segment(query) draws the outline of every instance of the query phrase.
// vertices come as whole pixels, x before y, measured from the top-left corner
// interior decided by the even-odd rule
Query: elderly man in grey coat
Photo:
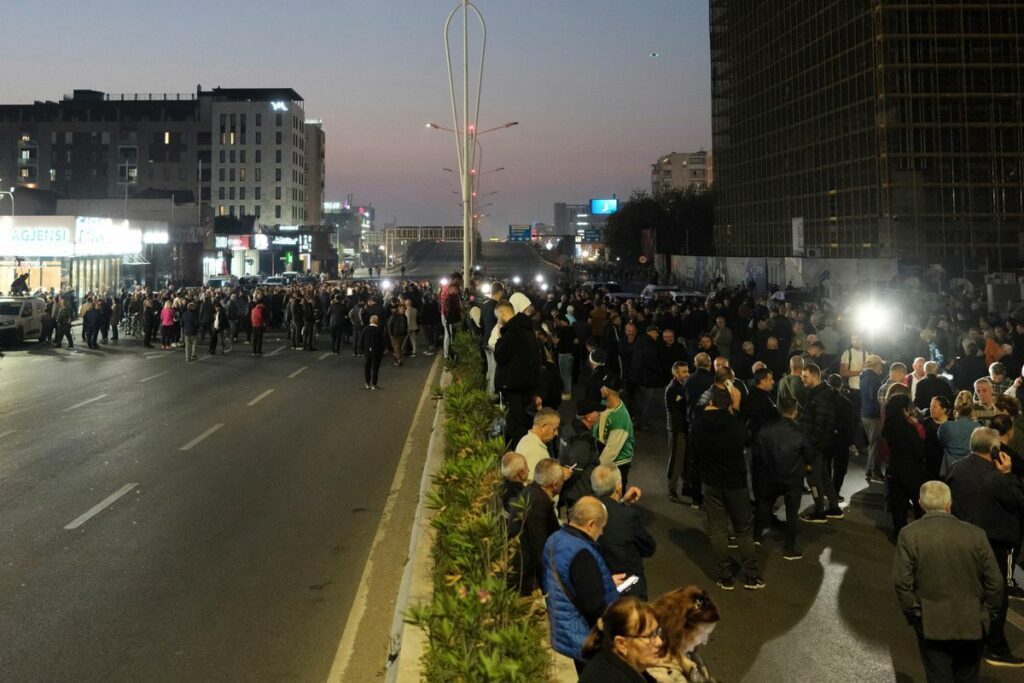
[[[953,516],[950,488],[944,483],[930,480],[920,488],[920,504],[925,512],[923,518],[903,528],[898,538],[893,570],[893,580],[898,602],[917,635],[928,683],[977,681],[978,677],[985,633],[1000,609],[1005,584],[984,531]]]

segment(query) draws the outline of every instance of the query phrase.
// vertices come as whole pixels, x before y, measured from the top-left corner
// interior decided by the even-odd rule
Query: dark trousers
[[[340,326],[331,326],[331,345],[332,352],[336,354],[340,353],[342,343],[343,331]]]
[[[687,440],[685,451],[685,460],[683,476],[683,494],[690,496],[694,504],[700,505],[703,499],[701,480],[699,468],[699,456],[692,440]]]
[[[173,327],[168,325],[165,325],[161,327],[162,333],[161,341],[163,346],[168,346],[172,343]]]
[[[782,496],[784,500],[786,517],[785,524],[785,543],[784,550],[788,552],[795,552],[798,529],[800,523],[798,517],[803,490],[801,485],[789,485],[774,481],[769,480],[759,482],[760,489],[757,494],[757,507],[754,528],[754,538],[758,540],[768,527],[772,516],[773,507],[778,497]]]
[[[67,338],[68,348],[73,348],[74,344],[70,325],[65,325],[57,327],[55,343],[59,348],[65,336]]]
[[[728,548],[728,539],[731,529],[736,538],[740,560],[746,578],[754,578],[760,574],[755,553],[754,541],[751,531],[751,514],[749,493],[746,487],[731,489],[720,488],[704,484],[702,488],[704,498],[703,507],[706,518],[707,528],[718,569],[719,578],[729,578],[733,577],[732,564]]]
[[[101,323],[100,330],[100,334],[105,344],[108,340],[109,336],[110,324],[109,322]]]
[[[298,323],[292,322],[291,327],[291,343],[293,348],[298,348],[302,346],[302,326]]]
[[[918,643],[928,683],[974,683],[978,680],[983,641],[942,641],[925,639],[918,634]]]
[[[353,355],[356,356],[360,355],[360,347],[362,331],[362,326],[354,326],[353,329],[352,343],[353,349]]]
[[[533,404],[533,394],[525,392],[502,391],[502,400],[507,410],[506,419],[505,441],[513,448],[532,426],[532,422],[528,410]]]
[[[382,360],[383,354],[379,352],[369,352],[365,354],[364,373],[365,383],[373,386],[377,386],[379,377],[379,370]]]
[[[678,493],[678,486],[682,479],[684,466],[687,440],[685,432],[675,431],[669,431],[667,439],[668,441],[668,459],[666,471],[666,475],[668,482],[668,490],[673,493]]]
[[[229,320],[229,324],[230,336],[233,342],[237,340],[239,334],[239,330],[240,320]]]
[[[199,335],[200,341],[204,340],[207,334],[213,334],[212,326],[212,322],[199,322]]]
[[[823,456],[819,454],[814,459],[812,473],[806,477],[815,502],[816,511],[823,512],[828,508],[838,507],[838,496],[832,481],[831,474],[826,468]]]
[[[252,329],[252,353],[257,354],[262,354],[263,350],[263,345],[264,327],[256,327]]]
[[[990,625],[985,644],[988,651],[993,654],[1004,655],[1011,653],[1005,634],[1005,626],[1008,608],[1008,593],[1006,586],[1008,576],[1012,576],[1012,572],[1015,555],[1015,550],[1012,544],[989,540],[1003,579],[1004,589],[1002,595],[1002,600],[998,614]]]
[[[921,480],[910,480],[905,477],[886,476],[888,504],[893,524],[893,533],[898,536],[901,529],[907,525],[909,511],[913,508],[918,519],[922,516],[923,512],[919,506],[919,496],[920,486],[925,482]]]
[[[118,335],[118,326],[119,322],[111,322],[111,339],[114,341],[118,341],[119,336]]]
[[[96,325],[86,326],[85,335],[85,339],[89,348],[95,348],[98,346],[97,339],[98,341],[99,327]]]
[[[154,332],[154,328],[148,327],[144,327],[143,336],[144,347],[150,347],[151,345],[152,336]]]
[[[842,496],[841,491],[848,469],[850,455],[849,446],[845,444],[841,447],[837,448],[832,457],[826,460],[826,466],[830,471],[837,496]]]
[[[623,491],[628,490],[628,478],[631,467],[631,463],[627,463],[623,464],[619,464],[617,467],[620,473],[622,484]]]

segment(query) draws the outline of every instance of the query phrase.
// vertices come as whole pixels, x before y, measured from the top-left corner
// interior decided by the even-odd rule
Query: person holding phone
[[[1024,660],[1011,652],[1005,634],[1008,599],[1005,588],[1020,539],[1020,520],[1024,512],[1024,486],[1019,478],[1012,475],[1010,457],[1001,451],[998,431],[980,426],[972,432],[970,440],[971,454],[954,464],[948,475],[948,484],[952,494],[953,504],[952,511],[955,516],[984,530],[999,566],[1004,586],[1002,600],[998,614],[992,622],[985,640],[985,661],[991,665],[1003,667],[1024,667]]]

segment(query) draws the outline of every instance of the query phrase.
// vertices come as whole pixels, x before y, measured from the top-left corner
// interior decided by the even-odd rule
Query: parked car
[[[262,279],[258,276],[243,276],[238,278],[238,286],[248,290],[254,289],[260,285]]]
[[[597,281],[587,281],[582,284],[582,289],[587,292],[592,292],[598,289],[600,289],[608,293],[618,293],[623,291],[619,283],[612,281],[603,282]]]
[[[216,277],[212,277],[207,279],[205,286],[209,288],[220,289],[226,287],[234,287],[237,283],[237,278],[234,276],[218,276]]]
[[[284,286],[288,284],[287,280],[282,276],[272,276],[265,278],[261,284],[264,286]]]
[[[0,297],[0,335],[7,340],[19,342],[32,338],[38,339],[42,331],[42,321],[45,309],[45,301],[38,297]]]
[[[640,296],[641,300],[646,304],[651,303],[662,294],[666,295],[671,298],[680,291],[678,285],[647,285],[642,289]]]

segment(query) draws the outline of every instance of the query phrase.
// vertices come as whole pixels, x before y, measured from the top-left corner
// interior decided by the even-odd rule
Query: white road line
[[[72,530],[76,529],[137,486],[137,483],[129,483],[90,509],[85,513],[68,524],[63,528],[66,530]]]
[[[102,399],[108,396],[108,394],[102,394],[98,396],[91,398],[69,407],[65,408],[63,412],[68,412],[72,410],[89,404]]]
[[[151,359],[164,356],[166,353],[164,350],[159,352],[149,352],[144,354],[144,358]]]
[[[300,374],[304,371],[308,369],[308,366],[303,366],[289,375],[289,378],[293,378]]]
[[[421,417],[421,413],[428,408],[434,379],[440,365],[439,358],[434,360],[409,428],[408,434],[386,498],[379,523],[357,588],[327,680],[328,682],[343,681],[354,652],[357,632],[363,621],[369,600],[369,579],[373,572],[374,560],[380,546],[384,541],[388,525],[396,503],[396,494],[401,488],[408,472],[408,461],[413,449],[413,433]]]
[[[268,357],[273,356],[279,353],[286,348],[287,348],[287,345],[283,345],[265,355]]]
[[[145,383],[149,381],[160,377],[168,374],[171,371],[165,371],[155,375],[139,380],[140,383]]]
[[[222,423],[218,423],[198,436],[198,437],[187,443],[178,450],[182,451],[188,451],[225,425]]]
[[[1011,608],[1007,613],[1007,621],[1020,630],[1024,632],[1024,617],[1022,617],[1013,610]]]
[[[13,434],[17,431],[15,430],[9,430],[4,432],[0,433],[0,438],[3,438]]]
[[[264,398],[273,393],[274,389],[270,389],[265,391],[249,402],[248,401],[247,406],[254,406]]]
[[[333,353],[329,352],[321,355],[318,359],[318,360],[322,360],[321,361],[329,357]]]

